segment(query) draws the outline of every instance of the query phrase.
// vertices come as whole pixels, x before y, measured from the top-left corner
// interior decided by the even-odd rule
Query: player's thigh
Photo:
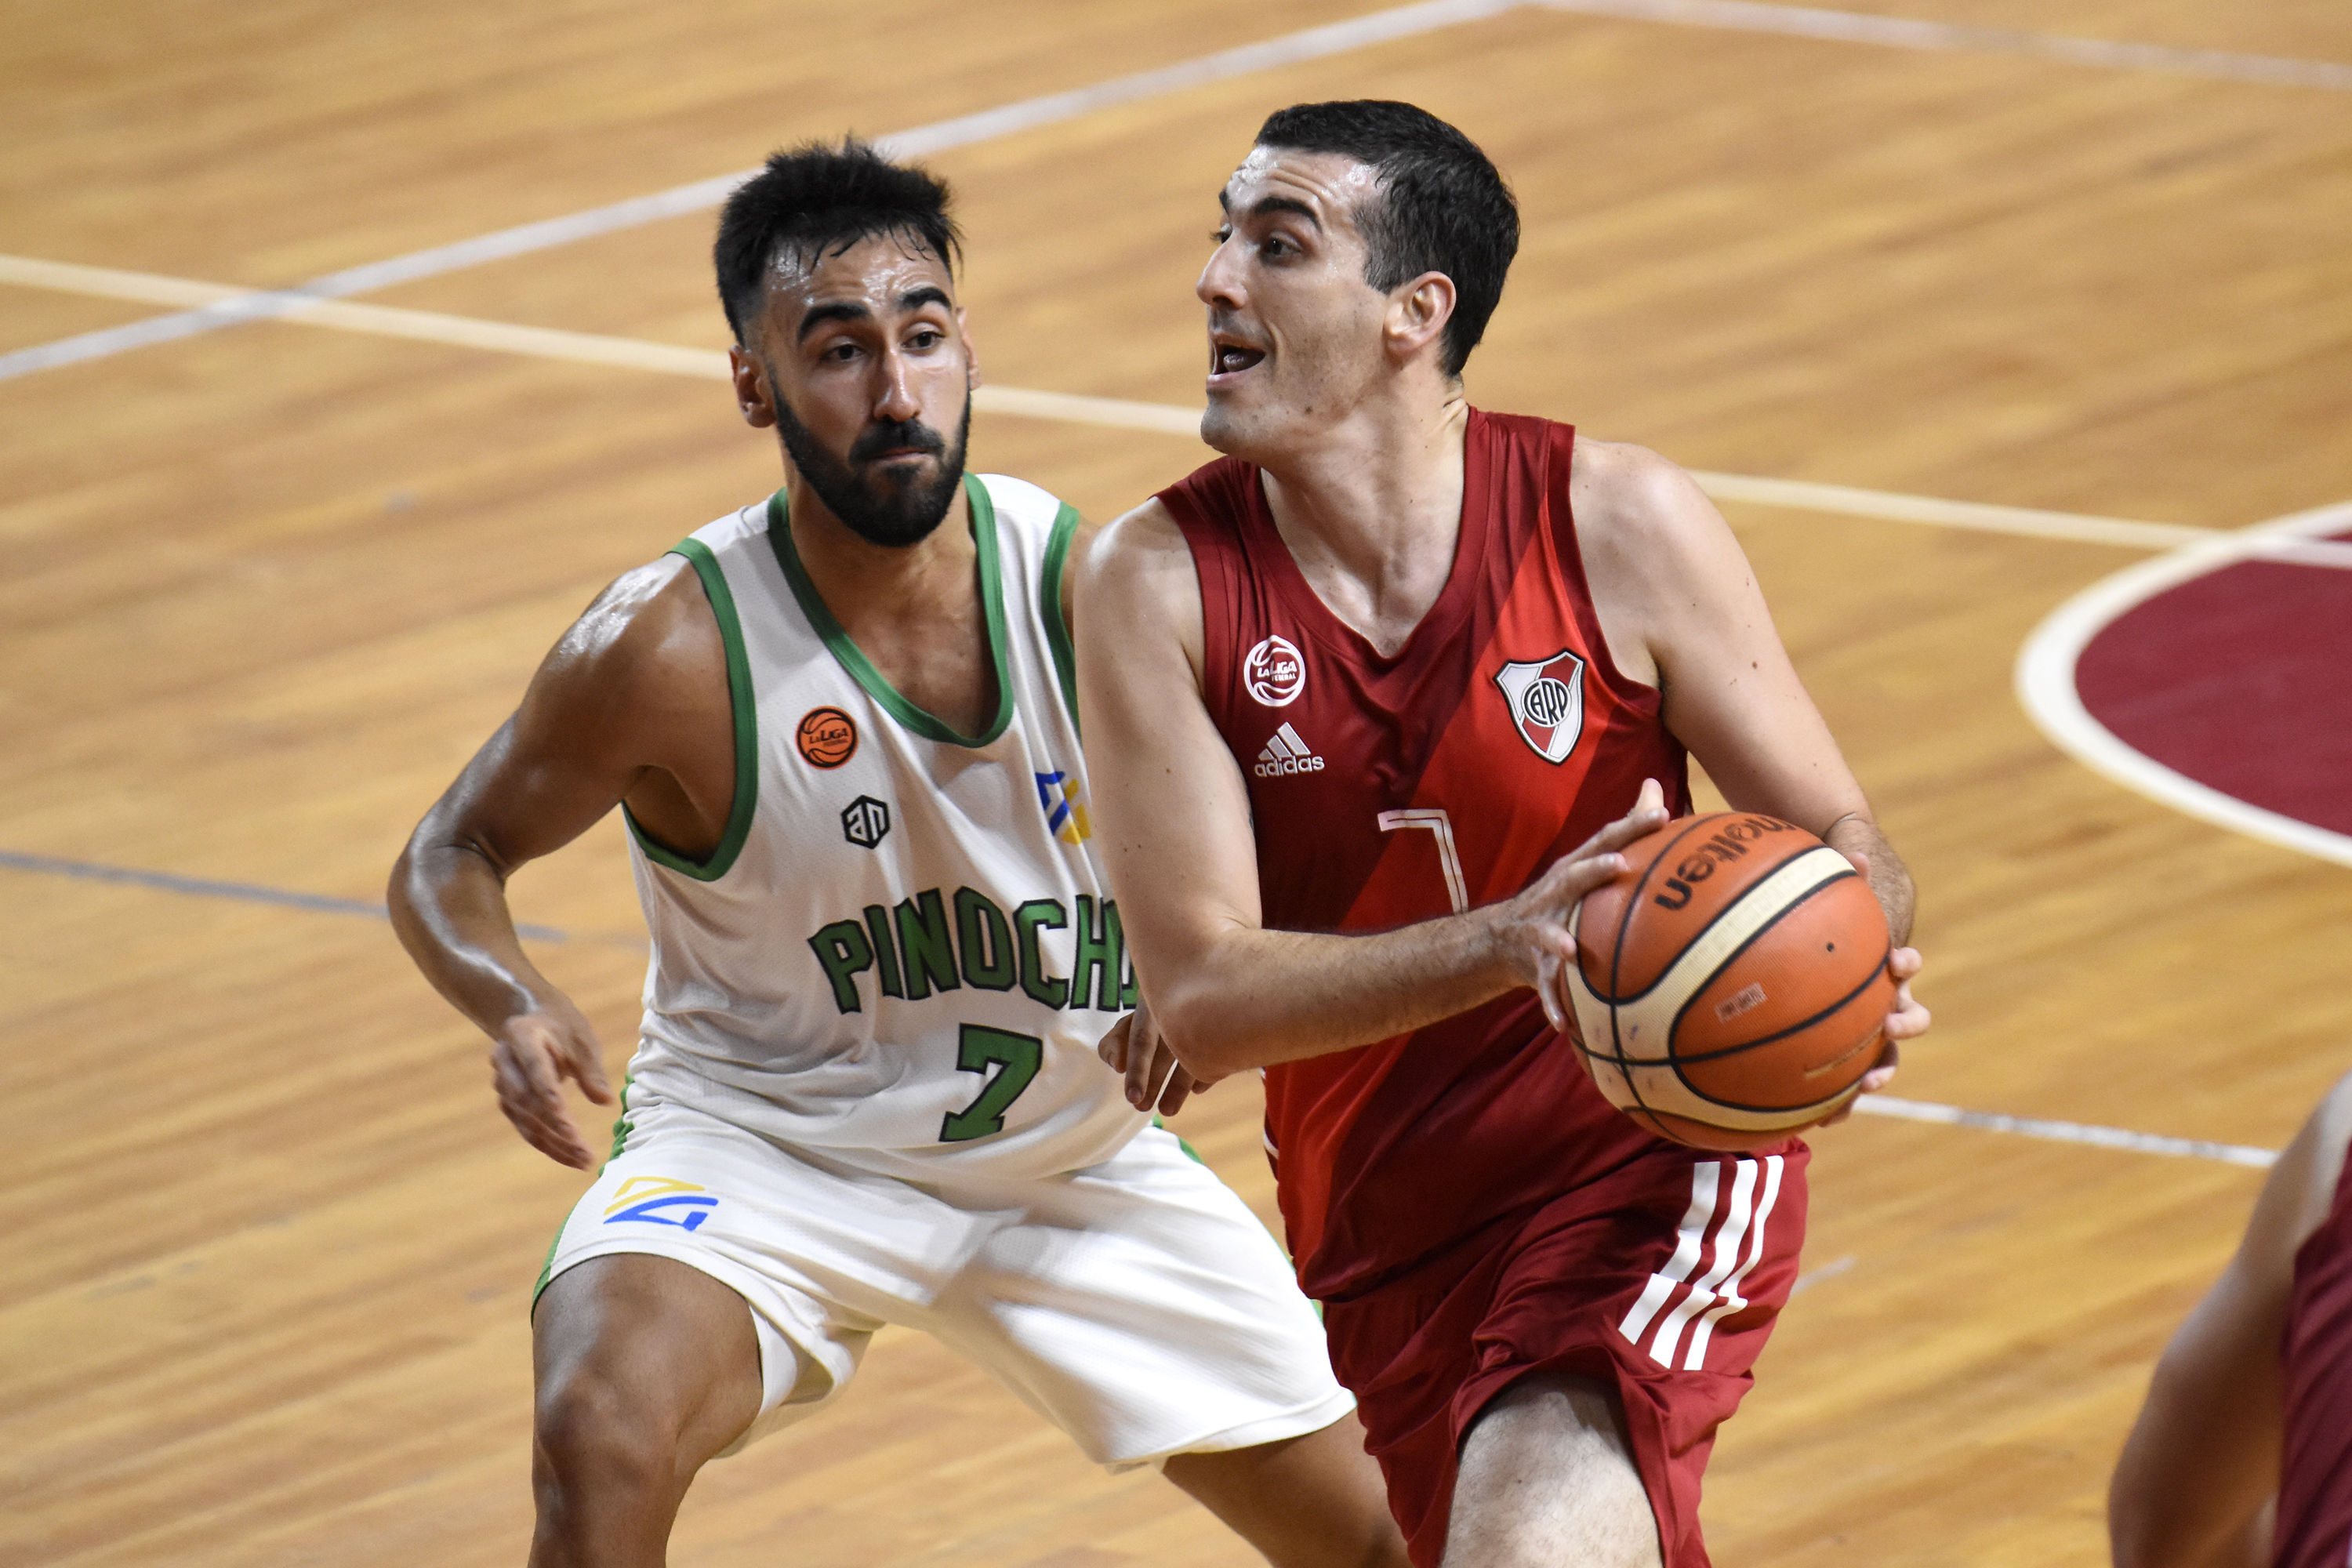
[[[617,1444],[644,1455],[667,1449],[681,1480],[745,1431],[760,1412],[762,1401],[761,1353],[750,1308],[740,1295],[708,1274],[674,1258],[645,1253],[615,1253],[588,1258],[561,1272],[544,1289],[533,1311],[536,1420],[541,1447],[553,1458]]]
[[[1618,1394],[1603,1381],[1555,1373],[1533,1373],[1496,1397],[1472,1423],[1463,1440],[1443,1563],[1444,1568],[1509,1568],[1571,1563],[1594,1568],[1656,1568],[1662,1560],[1655,1518],[1633,1457]]]
[[[1406,1568],[1405,1542],[1390,1514],[1379,1469],[1365,1451],[1362,1425],[1352,1411],[1328,1426],[1299,1436],[1236,1449],[1172,1455],[1164,1461],[1163,1474],[1254,1545],[1276,1568]]]
[[[1321,1326],[1275,1241],[1246,1207],[1167,1131],[1148,1128],[1113,1159],[1068,1176],[1016,1184],[972,1184],[961,1196],[973,1210],[1004,1214],[928,1309],[906,1319],[980,1364],[1074,1438],[1094,1461],[1116,1468],[1189,1453],[1244,1449],[1301,1436],[1330,1426],[1354,1404],[1332,1375]]]

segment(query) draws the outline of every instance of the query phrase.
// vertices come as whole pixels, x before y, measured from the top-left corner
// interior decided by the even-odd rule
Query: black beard
[[[781,438],[796,469],[835,517],[861,539],[886,548],[908,548],[923,541],[937,529],[952,503],[963,476],[971,412],[968,394],[952,447],[920,420],[876,424],[858,436],[845,461],[825,449],[795,416],[770,380],[770,391]],[[939,477],[928,483],[877,471],[869,479],[861,476],[860,468],[881,452],[915,448],[940,457]]]

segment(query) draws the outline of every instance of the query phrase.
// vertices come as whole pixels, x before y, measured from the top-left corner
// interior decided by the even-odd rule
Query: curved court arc
[[[2166,805],[2247,836],[2352,866],[2352,573],[2329,552],[2264,549],[2294,539],[2342,543],[2352,537],[2352,501],[2276,519],[2226,540],[2193,544],[2105,578],[2070,598],[2042,623],[2021,648],[2015,675],[2020,700],[2051,740],[2091,768]]]

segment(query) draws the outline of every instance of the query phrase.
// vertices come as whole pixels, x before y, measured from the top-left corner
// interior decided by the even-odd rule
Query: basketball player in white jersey
[[[826,1402],[885,1321],[921,1327],[979,1363],[1107,1467],[1155,1463],[1278,1564],[1402,1563],[1403,1552],[1349,1399],[1332,1379],[1318,1323],[1275,1243],[1234,1196],[1135,1108],[1094,1047],[1135,1001],[1135,979],[1089,836],[1070,668],[1066,579],[1076,515],[1034,485],[962,472],[973,360],[952,290],[956,237],[940,184],[854,142],[779,154],[728,203],[715,251],[742,416],[781,436],[786,484],[612,584],[555,647],[515,712],[423,820],[394,875],[390,897],[401,939],[437,988],[489,1036],[500,1107],[535,1148],[583,1170],[597,1159],[564,1106],[561,1080],[613,1103],[590,1026],[521,952],[502,890],[507,877],[623,805],[652,944],[642,1031],[609,1158],[557,1236],[534,1308],[536,1564],[658,1564],[677,1508],[699,1466]]]

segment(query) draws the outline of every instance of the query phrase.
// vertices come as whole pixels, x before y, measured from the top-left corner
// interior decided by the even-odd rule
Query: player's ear
[[[1390,292],[1384,333],[1391,352],[1400,359],[1412,359],[1442,335],[1458,300],[1453,280],[1443,272],[1430,271],[1423,274]]]
[[[755,428],[773,426],[777,422],[774,410],[770,402],[768,380],[761,364],[739,344],[729,349],[730,376],[741,415],[746,424]]]

